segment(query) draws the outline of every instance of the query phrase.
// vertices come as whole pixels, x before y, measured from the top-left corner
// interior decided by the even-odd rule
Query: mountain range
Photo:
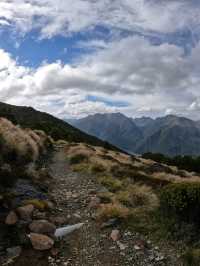
[[[69,123],[88,134],[95,136],[116,146],[131,153],[142,154],[147,152],[162,153],[170,156],[183,155],[200,155],[200,121],[194,121],[190,119],[173,115],[167,115],[167,116],[154,119],[147,117],[135,118],[135,119],[127,117],[120,113],[112,113],[110,114],[99,114],[91,115],[81,119],[70,120]]]

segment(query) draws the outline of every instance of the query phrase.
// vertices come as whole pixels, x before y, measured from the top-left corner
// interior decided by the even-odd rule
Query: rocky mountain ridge
[[[132,153],[141,154],[147,152],[162,153],[170,156],[183,155],[200,155],[200,129],[199,122],[187,118],[170,115],[154,119],[146,117],[138,118],[135,119],[129,118],[122,114],[118,113],[114,113],[112,114],[98,114],[75,120],[70,121],[74,126],[84,131],[101,139],[106,140],[122,149]]]

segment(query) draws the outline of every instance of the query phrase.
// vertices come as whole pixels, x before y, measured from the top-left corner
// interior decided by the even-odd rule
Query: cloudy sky
[[[81,117],[98,112],[122,112],[130,116],[136,117],[145,115],[154,117],[169,114],[183,115],[195,119],[200,119],[200,0],[194,0],[55,0],[0,0],[0,101],[18,105],[28,105],[63,118]]]

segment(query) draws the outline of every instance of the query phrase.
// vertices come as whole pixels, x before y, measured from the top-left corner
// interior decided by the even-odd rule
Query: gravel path
[[[118,244],[109,238],[113,228],[101,229],[94,219],[94,210],[89,209],[89,204],[91,197],[100,191],[102,188],[89,176],[77,173],[71,172],[62,147],[55,152],[52,163],[50,165],[50,169],[56,181],[56,183],[52,191],[52,196],[57,204],[56,209],[56,215],[62,216],[66,218],[69,224],[84,223],[83,227],[63,240],[60,246],[61,250],[61,256],[57,259],[49,258],[49,265],[78,266],[123,266],[128,265],[133,266],[179,266],[177,259],[169,249],[168,255],[160,253],[159,248],[155,247],[148,240],[148,248],[140,249],[138,251],[136,245],[138,242],[143,243],[143,239],[139,234],[120,230],[122,236]]]

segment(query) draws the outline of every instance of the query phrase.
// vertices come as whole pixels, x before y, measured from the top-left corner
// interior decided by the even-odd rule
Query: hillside
[[[146,131],[144,140],[139,143],[137,147],[136,152],[142,153],[149,152],[157,153],[157,152],[172,156],[179,155],[200,155],[200,131],[198,125],[193,121],[189,119],[182,117],[178,117],[170,115],[165,117],[156,119]]]
[[[78,128],[91,135],[95,136],[99,138],[115,145],[123,150],[129,151],[133,151],[136,145],[136,142],[141,140],[143,136],[141,130],[135,125],[133,121],[120,113],[113,114],[98,114],[81,119],[72,123]]]
[[[133,265],[144,266],[148,265],[157,266],[183,266],[199,265],[200,257],[198,250],[199,241],[200,189],[200,178],[198,173],[181,170],[174,166],[157,163],[152,160],[130,155],[98,146],[94,146],[83,143],[56,141],[40,130],[27,129],[14,125],[5,118],[0,118],[0,125],[0,245],[0,265],[29,266],[76,266],[101,266]],[[191,261],[197,263],[191,265]]]
[[[134,119],[126,117],[121,114],[97,114],[95,115],[86,117],[72,122],[75,126],[84,131],[100,138],[106,140],[115,145],[129,151],[131,153],[141,154],[147,152],[151,152],[162,153],[170,156],[183,155],[200,155],[200,130],[199,123],[189,119],[172,115],[167,116],[155,119],[156,120],[146,117],[138,118]]]
[[[38,111],[31,107],[20,106],[16,106],[7,104],[0,102],[0,117],[4,117],[8,119],[14,123],[14,124],[18,124],[25,128],[38,129],[42,130],[52,137],[56,140],[62,139],[64,140],[78,142],[84,142],[89,144],[101,146],[105,146],[111,149],[118,149],[108,143],[87,134],[75,128],[66,122],[51,115],[43,112]]]

